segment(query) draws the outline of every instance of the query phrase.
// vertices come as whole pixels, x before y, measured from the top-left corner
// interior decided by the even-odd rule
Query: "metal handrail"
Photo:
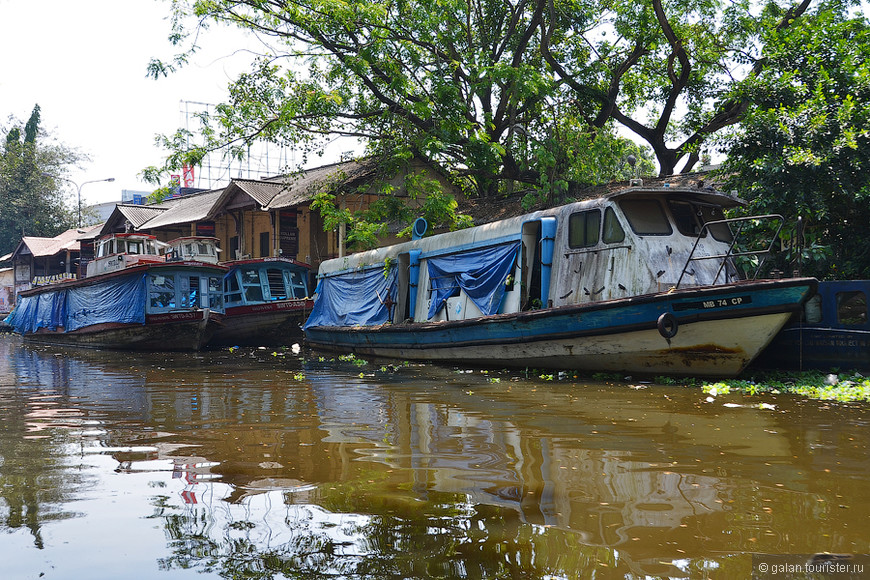
[[[784,218],[779,214],[759,215],[725,219],[706,222],[699,232],[692,249],[676,284],[676,288],[678,288],[691,262],[712,259],[722,259],[713,281],[716,281],[729,260],[736,257],[751,255],[758,256],[763,255],[756,269],[752,279],[756,279],[765,261],[770,254],[784,224]],[[766,249],[746,251],[735,251],[740,235],[748,221],[778,220],[779,224]],[[694,255],[700,241],[704,236],[705,232],[710,232],[710,226],[722,224],[730,224],[741,223],[736,232],[732,231],[732,239],[728,251],[724,254],[696,257]]]

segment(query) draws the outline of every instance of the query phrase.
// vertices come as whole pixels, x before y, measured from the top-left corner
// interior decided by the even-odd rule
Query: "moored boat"
[[[220,282],[227,269],[217,264],[193,260],[168,261],[162,251],[166,246],[147,234],[110,234],[97,241],[95,259],[88,263],[85,278],[30,288],[20,293],[16,307],[6,321],[27,341],[107,349],[134,350],[198,350],[206,344],[217,327],[223,309]]]
[[[856,370],[867,371],[870,367],[870,324],[867,298],[870,293],[870,280],[845,280],[841,281],[819,281],[817,292],[807,300],[802,311],[795,313],[789,321],[757,359],[753,366],[790,370]]]
[[[302,339],[302,326],[310,313],[314,303],[309,295],[308,284],[309,266],[290,258],[275,257],[238,260],[223,263],[229,270],[223,282],[225,312],[221,326],[215,333],[210,342],[210,346],[288,346]]]
[[[733,376],[739,374],[762,350],[816,287],[816,279],[760,280],[743,272],[740,263],[769,253],[773,241],[757,250],[746,250],[739,238],[745,224],[769,221],[781,227],[780,215],[725,220],[723,210],[743,203],[734,197],[707,189],[636,186],[609,195],[471,228],[437,235],[324,262],[319,271],[314,310],[305,325],[306,342],[314,348],[393,358],[497,366],[703,376]]]

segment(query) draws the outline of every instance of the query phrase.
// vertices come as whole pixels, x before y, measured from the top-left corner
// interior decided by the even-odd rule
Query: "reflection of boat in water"
[[[87,277],[32,288],[20,293],[17,307],[6,321],[27,340],[45,343],[111,349],[146,350],[199,350],[210,339],[222,310],[220,282],[227,269],[216,263],[215,238],[200,238],[195,241],[206,259],[174,260],[161,252],[166,246],[147,234],[112,234],[97,240],[96,258],[87,264]]]
[[[870,291],[870,280],[850,280],[846,281],[819,281],[817,292],[806,302],[802,312],[795,313],[792,318],[760,356],[757,362],[757,366],[799,370],[808,369],[870,369],[870,325],[867,296]]]
[[[274,346],[287,345],[302,338],[302,325],[309,314],[313,305],[308,292],[308,266],[294,260],[285,258],[261,258],[232,261],[222,263],[230,269],[223,282],[225,314],[222,325],[212,337],[210,345]]]
[[[782,220],[778,215],[724,220],[722,210],[739,205],[742,201],[718,192],[685,188],[646,188],[642,186],[532,214],[327,261],[320,266],[316,303],[305,328],[307,342],[315,348],[402,359],[519,367],[721,376],[737,375],[763,349],[815,287],[815,279],[747,280],[736,266],[749,254],[766,254],[770,245],[754,253],[741,249],[737,235],[750,220]]]

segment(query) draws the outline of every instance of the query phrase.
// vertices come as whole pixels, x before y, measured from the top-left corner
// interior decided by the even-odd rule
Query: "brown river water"
[[[14,336],[0,334],[0,575],[3,579],[244,578],[450,579],[833,578],[870,578],[870,405],[814,401],[786,395],[709,395],[694,387],[604,381],[474,369],[348,361],[314,353],[248,349],[181,354],[138,354],[74,350],[24,344]],[[841,566],[831,575],[795,575],[797,568],[823,561]]]

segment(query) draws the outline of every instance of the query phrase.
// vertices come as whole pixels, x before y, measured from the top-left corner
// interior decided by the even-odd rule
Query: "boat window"
[[[171,276],[166,276],[155,274],[150,274],[149,295],[150,305],[152,309],[176,308],[175,293],[175,279]]]
[[[127,241],[127,252],[133,254],[142,254],[141,242],[137,241]]]
[[[867,307],[865,294],[861,291],[850,291],[836,293],[837,319],[840,324],[854,325],[865,324],[867,321]]]
[[[208,277],[208,300],[209,308],[213,310],[222,311],[223,309],[223,305],[222,294],[220,290],[221,286],[221,279],[218,277]]]
[[[233,303],[242,301],[242,297],[237,277],[235,272],[234,272],[224,278],[224,290],[226,302]]]
[[[257,302],[261,302],[264,300],[262,287],[260,282],[259,271],[256,269],[243,269],[241,272],[241,278],[245,299],[248,303]]]
[[[698,213],[703,223],[725,219],[724,213],[721,207],[710,205],[698,205]],[[708,231],[710,231],[714,239],[723,242],[731,242],[733,239],[733,235],[729,226],[726,222],[721,224],[715,224],[708,227]]]
[[[822,315],[821,296],[815,293],[806,303],[804,309],[804,322],[814,324],[820,323],[822,320]]]
[[[181,306],[187,308],[195,308],[199,307],[199,276],[190,276],[190,277],[182,282],[187,282],[187,288],[183,287],[182,302]]]
[[[688,202],[675,200],[669,200],[668,204],[678,231],[685,236],[696,237],[701,233],[702,224],[700,220],[700,216],[696,215],[696,207],[695,205]],[[697,211],[698,215],[700,210]]]
[[[287,271],[285,273],[287,277],[287,286],[290,288],[293,298],[303,298],[307,297],[307,289],[305,279],[302,272],[296,271]]]
[[[654,199],[626,199],[620,201],[620,205],[633,231],[640,235],[670,235],[673,231],[660,203]]]
[[[282,300],[287,299],[287,294],[284,283],[284,278],[280,269],[272,268],[268,268],[266,272],[270,296],[272,300]]]
[[[623,228],[619,222],[615,212],[612,207],[607,207],[605,211],[603,231],[602,239],[604,243],[620,243],[624,241],[625,235]]]
[[[578,248],[594,246],[598,243],[601,219],[600,209],[592,210],[574,213],[569,217],[569,248]]]
[[[198,252],[200,255],[204,255],[208,256],[213,255],[213,252],[209,250],[211,250],[211,246],[205,243],[199,243],[198,246]]]

